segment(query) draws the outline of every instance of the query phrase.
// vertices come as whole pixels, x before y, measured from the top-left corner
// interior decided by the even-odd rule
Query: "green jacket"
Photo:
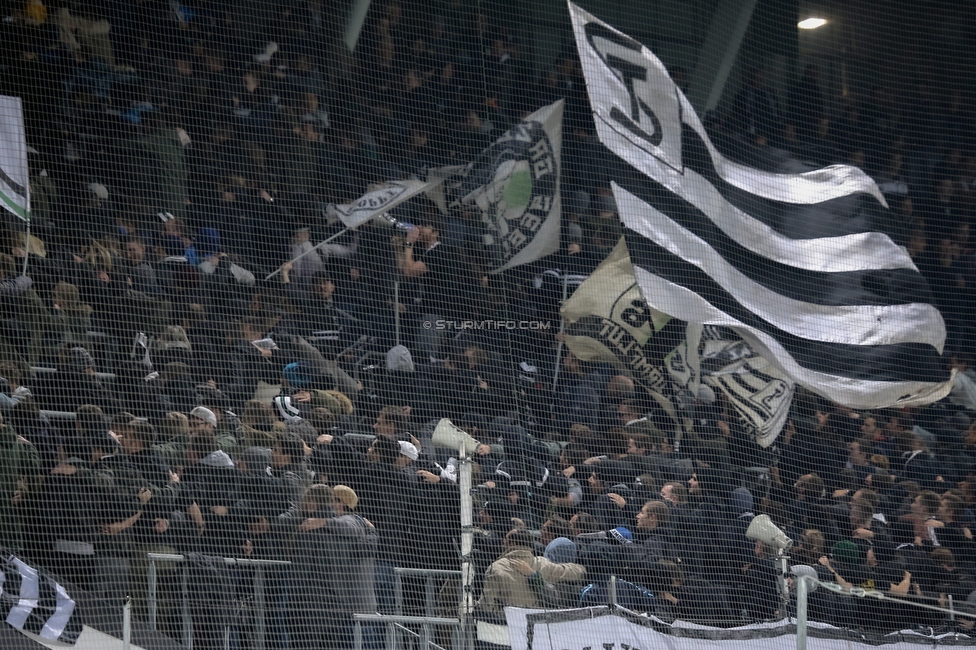
[[[158,205],[154,205],[153,208],[167,211],[180,218],[185,210],[185,201],[187,194],[187,177],[185,165],[184,150],[175,129],[171,127],[160,127],[147,134],[141,142],[146,152],[150,155],[156,178],[154,190]]]
[[[43,301],[33,289],[29,289],[19,300],[18,319],[23,325],[25,330],[29,332],[28,351],[29,360],[31,364],[39,364],[44,355],[50,356],[56,354],[62,340],[63,326],[59,319],[54,318],[49,311]]]
[[[8,425],[3,425],[0,429],[0,545],[12,549],[19,549],[21,542],[20,520],[11,501],[16,491],[19,478],[21,461],[21,450],[14,428]]]

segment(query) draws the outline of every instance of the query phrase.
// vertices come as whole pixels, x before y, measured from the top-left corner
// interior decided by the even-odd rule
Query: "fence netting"
[[[95,630],[121,639],[126,608],[141,647],[319,649],[496,647],[476,629],[505,624],[505,607],[547,610],[620,606],[661,634],[671,623],[730,628],[795,618],[797,575],[900,599],[845,598],[826,588],[810,594],[808,618],[846,638],[925,630],[925,643],[965,643],[976,620],[976,320],[974,17],[971,4],[754,0],[565,3],[506,0],[0,0],[0,612],[10,627],[45,640],[72,643]]]

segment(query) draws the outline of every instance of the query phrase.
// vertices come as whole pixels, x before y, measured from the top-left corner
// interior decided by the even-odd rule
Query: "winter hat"
[[[252,56],[253,60],[258,63],[268,63],[275,54],[279,51],[279,47],[277,43],[273,41],[269,41],[262,52]]]
[[[219,232],[214,228],[207,227],[201,229],[197,234],[195,241],[195,247],[200,258],[205,258],[210,257],[220,252],[221,245]]]
[[[281,417],[287,423],[296,423],[302,421],[301,413],[298,407],[292,401],[291,397],[283,395],[279,395],[273,398],[273,403]]]
[[[189,416],[197,418],[210,424],[215,427],[217,426],[217,420],[215,414],[208,408],[202,406],[198,406],[191,410]]]
[[[350,510],[354,510],[358,504],[359,500],[359,497],[351,487],[344,485],[336,485],[333,489],[336,498],[340,501]]]
[[[263,447],[249,447],[243,453],[241,459],[247,466],[250,471],[257,473],[263,472],[267,470],[271,463],[271,450]]]
[[[298,388],[307,386],[312,380],[312,374],[311,369],[306,362],[293,362],[286,365],[283,370],[283,376],[288,382],[290,386]]]
[[[404,345],[397,345],[390,349],[386,355],[386,369],[390,371],[414,372],[415,368],[410,351]]]
[[[732,510],[735,515],[739,515],[744,513],[753,511],[753,496],[747,488],[741,487],[734,489],[731,496],[731,502]]]
[[[551,541],[547,546],[544,552],[544,557],[551,562],[559,564],[576,562],[577,554],[576,544],[570,539],[563,537],[559,537]]]
[[[699,401],[704,404],[709,405],[715,402],[716,397],[714,390],[710,387],[704,384],[699,387],[697,396]]]
[[[419,453],[416,446],[411,443],[403,441],[399,441],[400,454],[407,457],[413,461],[417,461],[419,457]]]
[[[624,527],[617,527],[609,531],[611,537],[619,543],[622,544],[629,544],[633,543],[633,537],[631,531]]]
[[[861,550],[857,544],[850,540],[841,540],[833,545],[831,552],[833,559],[839,562],[849,564],[858,564],[862,561]]]
[[[102,183],[92,183],[88,184],[87,188],[94,193],[97,198],[101,200],[106,200],[110,197],[107,189]]]
[[[88,351],[84,347],[78,346],[70,349],[67,356],[67,363],[73,370],[82,371],[94,367],[94,360]]]

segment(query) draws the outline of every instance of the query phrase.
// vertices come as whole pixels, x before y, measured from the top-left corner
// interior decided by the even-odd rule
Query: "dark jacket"
[[[205,529],[202,536],[195,540],[191,538],[190,543],[202,552],[214,555],[235,556],[246,535],[236,524],[236,520],[229,515],[220,515],[213,513],[212,508],[220,506],[232,509],[239,499],[239,474],[229,456],[220,450],[205,457],[195,464],[185,469],[181,480],[186,498],[196,503],[204,517]]]
[[[293,569],[301,579],[298,585],[300,597],[311,603],[320,611],[346,613],[376,613],[377,606],[374,588],[374,565],[380,539],[376,529],[360,516],[353,514],[336,516],[332,513],[314,513],[315,516],[330,515],[325,526],[308,532],[296,532],[293,538]]]

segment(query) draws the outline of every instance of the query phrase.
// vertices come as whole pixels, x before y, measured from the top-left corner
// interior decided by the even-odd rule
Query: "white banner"
[[[29,221],[30,216],[29,195],[29,176],[27,154],[26,136],[20,97],[0,96],[0,205],[25,221]]]
[[[327,216],[340,219],[347,228],[353,229],[393,208],[423,192],[429,191],[441,181],[432,179],[427,182],[416,180],[392,181],[368,192],[351,204],[329,204],[326,208]]]
[[[573,293],[561,309],[561,314],[569,325],[566,330],[566,344],[576,357],[584,361],[607,362],[631,373],[636,381],[670,414],[675,414],[669,398],[674,389],[668,375],[664,354],[656,354],[647,347],[648,342],[668,325],[670,317],[649,307],[641,294],[636,281],[625,242],[621,239],[611,253]],[[683,343],[676,340],[674,345],[667,345],[667,353]],[[683,388],[692,378],[688,376],[679,388]]]
[[[494,274],[519,265],[532,262],[557,251],[559,246],[561,201],[560,190],[563,99],[535,112],[509,130],[472,162],[460,168],[455,167],[430,170],[429,180],[445,180],[444,195],[435,194],[431,197],[443,212],[468,206],[478,208],[485,230],[485,243],[491,260],[489,272]]]
[[[545,618],[556,622],[540,622],[542,610],[505,608],[512,650],[648,650],[652,649],[683,650],[795,650],[797,641],[793,626],[784,622],[751,625],[729,629],[678,623],[671,626],[656,619],[633,618],[591,610],[567,610],[548,613]],[[972,640],[963,635],[926,636],[906,631],[891,634],[891,643],[873,644],[857,642],[841,629],[812,621],[808,626],[807,648],[814,650],[918,650],[939,645],[939,640],[947,636],[953,644],[973,645]],[[671,628],[678,633],[672,634],[660,631]],[[911,641],[904,640],[907,635],[917,637]]]

